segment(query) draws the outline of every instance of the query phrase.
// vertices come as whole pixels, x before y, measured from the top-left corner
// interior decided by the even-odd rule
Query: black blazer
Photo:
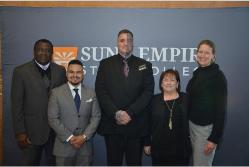
[[[154,81],[151,63],[144,60],[133,55],[128,59],[129,71],[129,76],[126,78],[123,73],[122,69],[123,69],[122,57],[119,55],[114,55],[114,56],[104,59],[100,63],[97,74],[95,86],[97,98],[98,98],[102,112],[102,116],[98,131],[101,135],[110,134],[122,134],[127,136],[138,137],[142,136],[146,134],[148,129],[148,112],[147,108],[153,94],[154,90]],[[125,125],[117,125],[115,119],[115,113],[119,110],[124,110],[128,111],[128,114],[132,117],[132,121]]]
[[[42,76],[37,67],[34,61],[31,61],[15,68],[13,73],[11,89],[11,106],[13,125],[15,134],[22,133],[27,133],[28,136],[33,144],[37,145],[41,145],[47,142],[49,136],[50,128],[48,124],[47,112],[49,93],[42,78]],[[51,77],[51,89],[62,84],[66,82],[65,68],[54,63],[50,63]]]

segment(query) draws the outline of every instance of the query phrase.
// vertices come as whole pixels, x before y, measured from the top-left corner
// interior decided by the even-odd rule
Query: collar
[[[35,60],[35,62],[41,69],[46,70],[49,68],[50,62],[48,64],[44,65],[43,65],[39,63]]]
[[[121,55],[119,52],[119,56],[120,56],[124,59],[126,60],[130,58],[132,54],[131,52],[129,55]]]
[[[219,65],[215,63],[212,63],[211,65],[204,67],[200,67],[200,66],[193,72],[194,76],[201,74],[202,74],[203,77],[206,77],[215,75],[219,70]]]
[[[163,103],[165,103],[164,97],[164,94],[162,93],[160,93],[159,96],[161,103],[165,104]],[[172,100],[178,101],[178,99],[181,99],[181,93],[182,92],[178,93],[178,97],[174,99],[168,100],[166,101],[174,101]]]
[[[79,92],[81,91],[81,82],[79,85],[75,86],[68,82],[68,83],[70,90],[72,90],[76,88],[80,91]]]

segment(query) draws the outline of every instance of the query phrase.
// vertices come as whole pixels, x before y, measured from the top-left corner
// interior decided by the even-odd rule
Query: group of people
[[[187,86],[186,93],[181,92],[180,76],[176,70],[169,69],[161,73],[159,84],[161,93],[154,95],[154,79],[151,63],[133,55],[133,33],[125,28],[119,32],[117,39],[118,54],[100,61],[95,84],[95,91],[83,84],[84,77],[83,64],[78,60],[71,60],[68,65],[67,71],[62,67],[52,62],[53,46],[48,39],[39,39],[34,46],[34,56],[33,60],[14,69],[11,88],[11,107],[14,131],[18,145],[23,153],[22,161],[24,165],[39,165],[43,151],[45,151],[47,165],[92,165],[93,159],[93,137],[96,131],[104,137],[106,147],[107,165],[122,166],[124,157],[127,165],[141,166],[143,152],[152,157],[152,165],[189,165],[189,159],[193,157],[193,165],[212,165],[212,163],[217,146],[221,141],[224,128],[226,111],[227,89],[226,78],[215,62],[215,44],[209,40],[202,40],[197,47],[196,61],[199,67],[194,71],[193,76]]]

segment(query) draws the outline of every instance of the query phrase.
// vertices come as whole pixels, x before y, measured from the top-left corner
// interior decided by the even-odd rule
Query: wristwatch
[[[87,137],[84,133],[82,136],[84,140],[87,140]]]

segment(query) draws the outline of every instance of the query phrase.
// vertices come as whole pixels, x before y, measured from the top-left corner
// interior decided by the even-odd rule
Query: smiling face
[[[177,92],[179,82],[178,84],[178,82],[175,75],[171,73],[166,73],[161,83],[161,87],[164,93],[165,92],[170,93]]]
[[[131,34],[127,33],[122,33],[118,36],[117,43],[118,51],[120,55],[125,56],[130,55],[133,50],[133,38]]]
[[[213,48],[206,44],[201,44],[203,45],[200,45],[199,49],[198,47],[197,55],[196,59],[198,64],[200,65],[198,66],[204,67],[208,66],[214,61],[214,57]]]
[[[68,82],[75,86],[78,86],[76,85],[80,84],[84,77],[83,68],[81,65],[77,64],[71,64],[68,66],[67,73],[67,78]]]

